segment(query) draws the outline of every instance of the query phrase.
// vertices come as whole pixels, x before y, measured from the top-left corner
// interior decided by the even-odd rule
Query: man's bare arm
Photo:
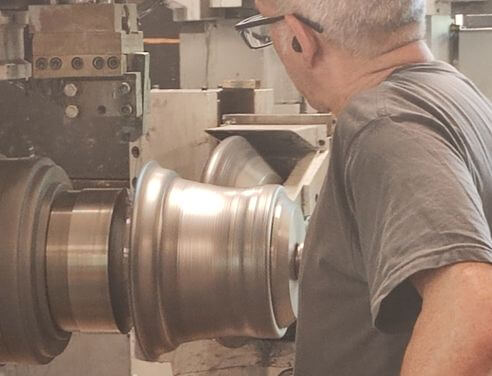
[[[492,265],[479,263],[461,263],[434,270],[419,273],[412,278],[413,282],[423,299],[423,307],[418,319],[410,342],[407,348],[400,376],[492,376]]]

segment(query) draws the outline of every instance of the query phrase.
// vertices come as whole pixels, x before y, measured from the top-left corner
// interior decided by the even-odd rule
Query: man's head
[[[321,25],[324,30],[322,38],[346,50],[356,56],[373,57],[413,41],[423,38],[424,30],[425,0],[258,0],[259,7],[264,5],[278,14],[297,14]]]
[[[343,71],[343,66],[335,66],[345,64],[344,60],[349,60],[363,62],[372,60],[413,42],[423,39],[425,32],[425,0],[255,0],[259,11],[266,16],[286,15],[285,19],[271,26],[271,35],[276,49],[294,83],[316,108],[322,109],[316,94],[319,90],[318,84],[321,78],[329,80],[335,77],[327,77],[327,69],[333,74]],[[303,21],[303,18],[323,27],[323,32],[319,33]]]

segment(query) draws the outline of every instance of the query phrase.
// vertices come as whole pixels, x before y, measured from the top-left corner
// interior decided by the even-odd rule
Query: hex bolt
[[[119,58],[115,56],[108,57],[107,64],[110,69],[117,69],[120,65],[120,60]]]
[[[84,60],[80,57],[74,57],[71,62],[72,68],[76,70],[80,70],[83,68],[84,64]]]
[[[42,57],[40,58],[38,58],[35,63],[35,67],[39,70],[46,70],[48,67],[48,61],[46,58]]]
[[[120,110],[120,111],[122,115],[127,116],[131,115],[133,112],[133,107],[129,104],[125,104],[127,105],[122,106]]]
[[[94,58],[92,63],[94,68],[98,70],[100,70],[104,68],[105,62],[103,58],[98,56]]]
[[[122,82],[118,89],[118,93],[121,95],[126,95],[130,93],[132,88],[130,84],[127,82]]]
[[[78,107],[75,105],[68,105],[65,109],[65,113],[66,117],[71,118],[69,119],[74,119],[78,117],[79,113],[80,112]]]
[[[74,97],[77,95],[78,91],[78,87],[73,83],[69,83],[65,85],[63,90],[65,95],[68,97]]]
[[[140,156],[140,148],[136,146],[134,146],[133,148],[132,146],[131,153],[134,158],[139,158]]]
[[[62,60],[61,59],[57,57],[52,57],[49,63],[50,68],[53,70],[60,70],[63,64]]]

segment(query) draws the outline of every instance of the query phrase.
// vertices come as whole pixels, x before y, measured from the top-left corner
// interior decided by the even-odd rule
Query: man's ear
[[[297,40],[298,44],[300,45],[300,49],[295,51],[301,53],[303,58],[305,62],[309,67],[313,67],[315,62],[316,57],[320,51],[319,39],[315,36],[315,32],[312,28],[305,24],[301,21],[294,15],[285,15],[285,21],[288,26],[291,30]]]

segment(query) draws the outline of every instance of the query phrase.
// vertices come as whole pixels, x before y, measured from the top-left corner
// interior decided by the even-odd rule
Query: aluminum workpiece
[[[65,350],[72,332],[93,333],[127,333],[134,326],[141,357],[153,362],[182,343],[200,339],[238,336],[260,338],[281,338],[296,316],[298,256],[305,236],[304,219],[299,207],[290,200],[281,185],[269,185],[250,188],[232,188],[188,181],[152,162],[142,170],[133,202],[125,189],[95,189],[75,191],[64,171],[48,159],[3,159],[0,164],[0,363],[46,364]],[[267,175],[275,173],[262,166]]]
[[[226,139],[217,146],[211,156],[204,170],[201,180],[205,183],[228,187],[245,188],[259,185],[272,184],[282,184],[282,179],[243,137],[237,136],[231,136]]]

